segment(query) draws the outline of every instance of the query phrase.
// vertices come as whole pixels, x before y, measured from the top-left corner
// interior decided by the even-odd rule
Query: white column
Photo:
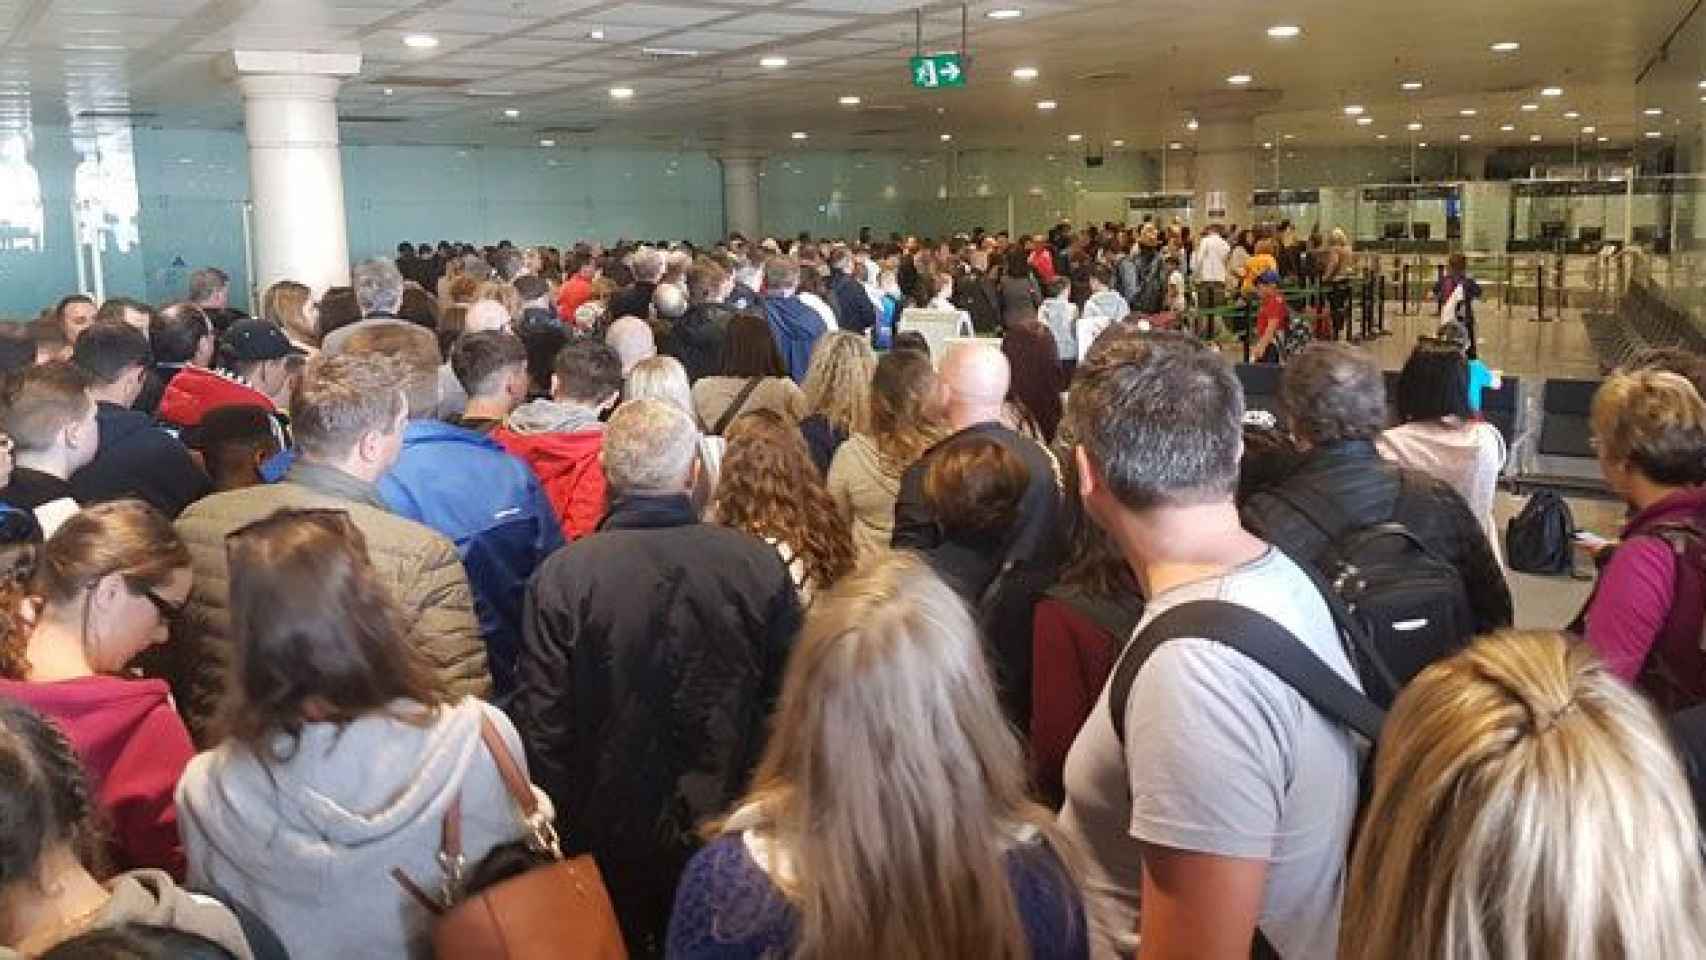
[[[1199,230],[1211,222],[1246,225],[1251,222],[1250,206],[1256,181],[1255,168],[1257,155],[1253,118],[1201,120],[1197,136],[1198,147],[1194,162],[1192,187],[1196,198],[1193,227]]]
[[[243,95],[250,162],[250,193],[254,208],[255,282],[262,289],[278,280],[289,278],[306,284],[318,294],[330,286],[349,284],[349,257],[336,102],[340,82],[360,72],[360,54],[323,54],[234,50],[222,64]]]
[[[728,154],[718,154],[722,170],[725,221],[723,234],[740,233],[749,240],[756,241],[761,235],[760,172],[763,156],[756,154]]]

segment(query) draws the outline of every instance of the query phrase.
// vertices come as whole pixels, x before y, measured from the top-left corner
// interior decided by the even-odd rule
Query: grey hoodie
[[[516,434],[569,433],[592,429],[602,429],[598,410],[586,406],[544,399],[539,399],[523,404],[512,411],[506,421],[506,426]]]
[[[179,784],[177,803],[192,885],[214,885],[260,915],[275,931],[293,957],[384,958],[431,956],[429,916],[388,874],[398,866],[426,890],[437,892],[442,876],[436,861],[444,812],[461,791],[464,856],[470,867],[495,845],[520,838],[525,831],[480,736],[480,715],[490,716],[519,764],[526,765],[520,740],[510,720],[491,705],[469,698],[438,711],[425,725],[407,722],[419,707],[399,702],[390,714],[373,714],[338,730],[333,724],[307,724],[295,754],[285,764],[265,765],[245,747],[229,742],[192,759]]]

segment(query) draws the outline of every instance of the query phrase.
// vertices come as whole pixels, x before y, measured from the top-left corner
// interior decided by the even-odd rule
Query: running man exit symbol
[[[911,58],[911,73],[914,86],[923,89],[936,89],[950,87],[963,87],[965,83],[965,73],[960,53],[945,53],[928,56],[918,56]]]

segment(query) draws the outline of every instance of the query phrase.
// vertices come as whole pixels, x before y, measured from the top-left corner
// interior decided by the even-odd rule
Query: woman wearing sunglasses
[[[190,555],[169,522],[150,506],[132,499],[95,505],[69,518],[39,550],[20,544],[0,545],[0,678],[0,696],[32,707],[56,723],[69,738],[85,768],[96,803],[111,826],[110,855],[114,869],[161,868],[181,878],[184,862],[172,790],[195,750],[162,680],[132,678],[127,667],[142,652],[166,641],[191,589]]]

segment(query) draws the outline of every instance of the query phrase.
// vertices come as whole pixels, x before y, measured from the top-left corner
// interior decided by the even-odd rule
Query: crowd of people
[[[1492,515],[1504,439],[1481,419],[1473,334],[1452,321],[1415,346],[1390,401],[1374,356],[1349,342],[1318,342],[1286,355],[1278,416],[1247,409],[1238,378],[1192,316],[1306,273],[1331,288],[1350,270],[1344,238],[1147,226],[881,242],[749,241],[534,248],[422,245],[355,265],[349,288],[274,283],[251,318],[229,306],[227,276],[209,267],[170,305],[71,296],[0,340],[0,957],[431,957],[441,907],[516,882],[548,827],[569,856],[589,854],[631,957],[1349,958],[1706,956],[1701,820],[1706,782],[1706,358],[1660,350],[1609,376],[1594,399],[1590,428],[1608,487],[1630,506],[1620,541],[1597,551],[1598,583],[1576,622],[1521,632]],[[965,313],[982,336],[933,343],[908,325],[908,309]]]

